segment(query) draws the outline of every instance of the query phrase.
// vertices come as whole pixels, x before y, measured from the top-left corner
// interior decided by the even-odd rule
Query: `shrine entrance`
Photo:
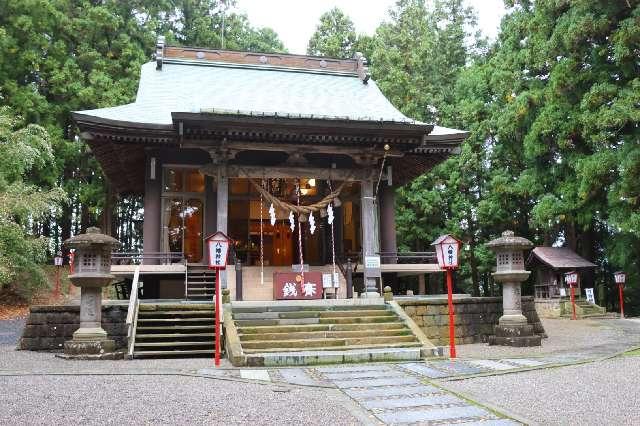
[[[264,199],[248,178],[229,178],[228,229],[229,235],[235,242],[236,257],[246,266],[284,267],[289,268],[294,264],[299,263],[298,216],[294,218],[294,229],[292,230],[288,211],[274,207],[274,225],[269,211],[270,203]],[[360,233],[359,228],[359,202],[358,197],[359,185],[354,182],[346,186],[340,201],[342,208],[333,210],[338,220],[334,222],[334,233],[336,252],[340,254],[344,253],[344,249],[349,252],[359,250]],[[317,212],[310,221],[300,223],[302,232],[301,238],[304,263],[313,266],[320,266],[332,263],[331,234],[326,212]],[[268,192],[279,199],[288,201],[293,204],[297,202],[296,183],[300,184],[300,204],[307,205],[316,202],[330,192],[328,182],[314,178],[288,179],[267,178],[258,180]]]

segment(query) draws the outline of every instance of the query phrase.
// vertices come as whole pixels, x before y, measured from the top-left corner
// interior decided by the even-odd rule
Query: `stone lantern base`
[[[80,328],[74,334],[72,340],[65,342],[64,347],[64,352],[65,358],[88,359],[107,359],[122,358],[122,353],[115,353],[115,341],[107,338],[107,334],[103,328]]]
[[[534,334],[533,325],[525,324],[515,324],[511,325],[503,324],[494,326],[494,335],[489,336],[488,341],[489,345],[495,345],[519,347],[541,346],[541,336]]]

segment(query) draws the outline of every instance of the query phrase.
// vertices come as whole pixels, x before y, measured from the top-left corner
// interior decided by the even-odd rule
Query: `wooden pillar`
[[[373,195],[373,182],[369,180],[361,181],[361,215],[362,249],[363,264],[365,256],[376,255],[379,251],[379,244],[377,228],[378,223],[377,218],[377,207]],[[377,283],[375,278],[365,278],[366,297],[379,297],[380,293],[378,292]]]
[[[217,230],[227,234],[228,230],[228,177],[226,171],[226,165],[218,167],[216,198],[216,224]],[[227,288],[227,273],[223,269],[219,275],[221,282],[221,288]]]
[[[216,190],[215,180],[210,176],[205,176],[205,209],[204,230],[204,235],[205,237],[216,232],[217,209]],[[204,249],[204,262],[208,262],[208,250]]]
[[[395,220],[395,189],[385,183],[381,183],[380,192],[380,243],[382,252],[393,253],[397,253],[396,227]],[[396,257],[383,259],[383,263],[397,263]]]
[[[425,295],[426,293],[426,289],[425,274],[422,273],[418,275],[418,294],[421,295]]]
[[[161,216],[161,184],[162,178],[160,161],[152,155],[147,155],[146,159],[145,176],[144,210],[143,223],[143,253],[160,252],[160,244],[162,231]],[[157,261],[145,261],[144,264],[157,263]]]

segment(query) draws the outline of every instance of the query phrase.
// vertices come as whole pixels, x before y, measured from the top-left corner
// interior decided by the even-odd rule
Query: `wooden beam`
[[[300,144],[276,143],[265,143],[261,142],[257,143],[228,141],[225,145],[226,149],[241,151],[282,151],[288,153],[303,149],[303,153],[336,154],[341,154],[351,156],[363,156],[363,147],[324,145],[306,145],[302,148]],[[382,146],[367,150],[367,154],[378,158],[382,158],[384,154],[384,147],[380,144]],[[202,141],[197,141],[200,143],[186,143],[182,146],[189,148],[196,148],[203,149]],[[387,156],[394,157],[400,157],[404,155],[401,151],[392,149],[387,152]]]
[[[322,168],[300,167],[279,167],[257,166],[228,165],[226,172],[227,177],[274,178],[310,178],[340,180],[352,180],[359,181],[372,179],[376,172],[374,169],[338,169]],[[200,169],[203,174],[217,177],[219,166],[212,164],[208,164]]]

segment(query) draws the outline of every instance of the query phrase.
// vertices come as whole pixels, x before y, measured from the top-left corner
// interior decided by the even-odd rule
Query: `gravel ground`
[[[446,382],[446,387],[470,397],[487,402],[507,411],[516,413],[530,420],[533,424],[556,425],[638,425],[640,421],[640,397],[638,393],[638,384],[640,380],[640,357],[629,356],[587,364],[558,368],[537,370],[528,372]]]
[[[362,424],[364,420],[351,414],[355,410],[362,413],[347,397],[334,390],[323,390],[308,388],[284,388],[276,386],[188,377],[136,376],[103,377],[87,376],[42,376],[0,377],[0,424],[152,424],[268,424],[289,425],[326,424],[339,425]]]
[[[613,320],[609,319],[572,321],[564,319],[541,319],[548,337],[542,340],[542,346],[530,348],[518,348],[498,346],[489,346],[484,343],[462,345],[456,346],[458,358],[495,358],[513,356],[541,356],[553,353],[568,353],[595,357],[620,351],[627,348],[640,345],[640,322],[632,320]]]
[[[4,320],[0,321],[0,345],[15,345],[17,342],[22,332],[25,322],[25,318],[17,318],[19,319]]]

